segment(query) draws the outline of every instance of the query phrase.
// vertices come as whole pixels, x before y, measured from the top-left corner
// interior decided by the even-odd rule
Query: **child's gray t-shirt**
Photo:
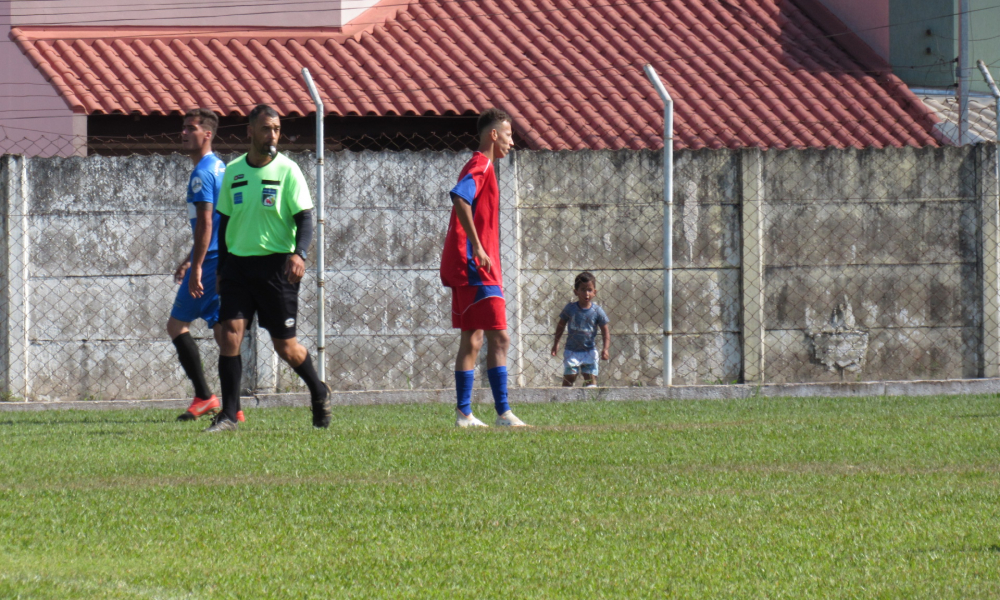
[[[601,307],[592,303],[590,308],[585,310],[580,308],[577,302],[567,304],[558,317],[567,322],[567,333],[566,350],[577,352],[595,349],[595,340],[599,327],[609,323],[609,319]]]

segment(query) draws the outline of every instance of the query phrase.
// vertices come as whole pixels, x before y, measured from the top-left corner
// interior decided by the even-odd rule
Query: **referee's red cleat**
[[[204,400],[196,397],[193,400],[187,411],[179,416],[177,420],[182,421],[195,420],[206,414],[211,416],[217,413],[221,410],[221,404],[217,397],[213,394],[210,398]]]
[[[244,412],[241,410],[237,412],[237,422],[241,423],[245,422]]]

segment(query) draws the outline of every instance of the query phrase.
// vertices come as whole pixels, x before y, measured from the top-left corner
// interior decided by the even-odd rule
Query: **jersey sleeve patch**
[[[215,189],[215,178],[212,169],[199,169],[194,172],[190,180],[189,187],[190,192],[189,197],[189,203],[195,203],[206,202],[214,204],[216,200],[214,191]]]
[[[471,173],[464,176],[455,186],[450,192],[465,200],[468,204],[472,204],[475,198],[477,189],[476,182]]]

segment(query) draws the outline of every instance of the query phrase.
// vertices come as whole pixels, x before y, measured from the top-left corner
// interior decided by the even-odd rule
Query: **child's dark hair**
[[[574,290],[579,289],[583,285],[587,283],[593,283],[596,289],[596,279],[594,275],[588,271],[584,271],[577,275],[574,282]]]

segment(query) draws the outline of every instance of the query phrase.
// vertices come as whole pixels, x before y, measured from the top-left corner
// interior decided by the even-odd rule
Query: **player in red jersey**
[[[458,182],[450,193],[453,205],[441,263],[441,278],[444,285],[452,289],[452,325],[462,331],[455,368],[457,398],[456,425],[462,427],[486,425],[471,414],[471,403],[475,363],[485,336],[487,344],[487,373],[494,399],[498,426],[525,426],[523,422],[514,415],[507,402],[507,381],[506,358],[510,340],[506,332],[505,304],[502,288],[502,275],[499,254],[499,194],[493,161],[505,157],[513,146],[511,119],[503,110],[492,108],[482,113],[478,121],[479,149],[461,171]]]

